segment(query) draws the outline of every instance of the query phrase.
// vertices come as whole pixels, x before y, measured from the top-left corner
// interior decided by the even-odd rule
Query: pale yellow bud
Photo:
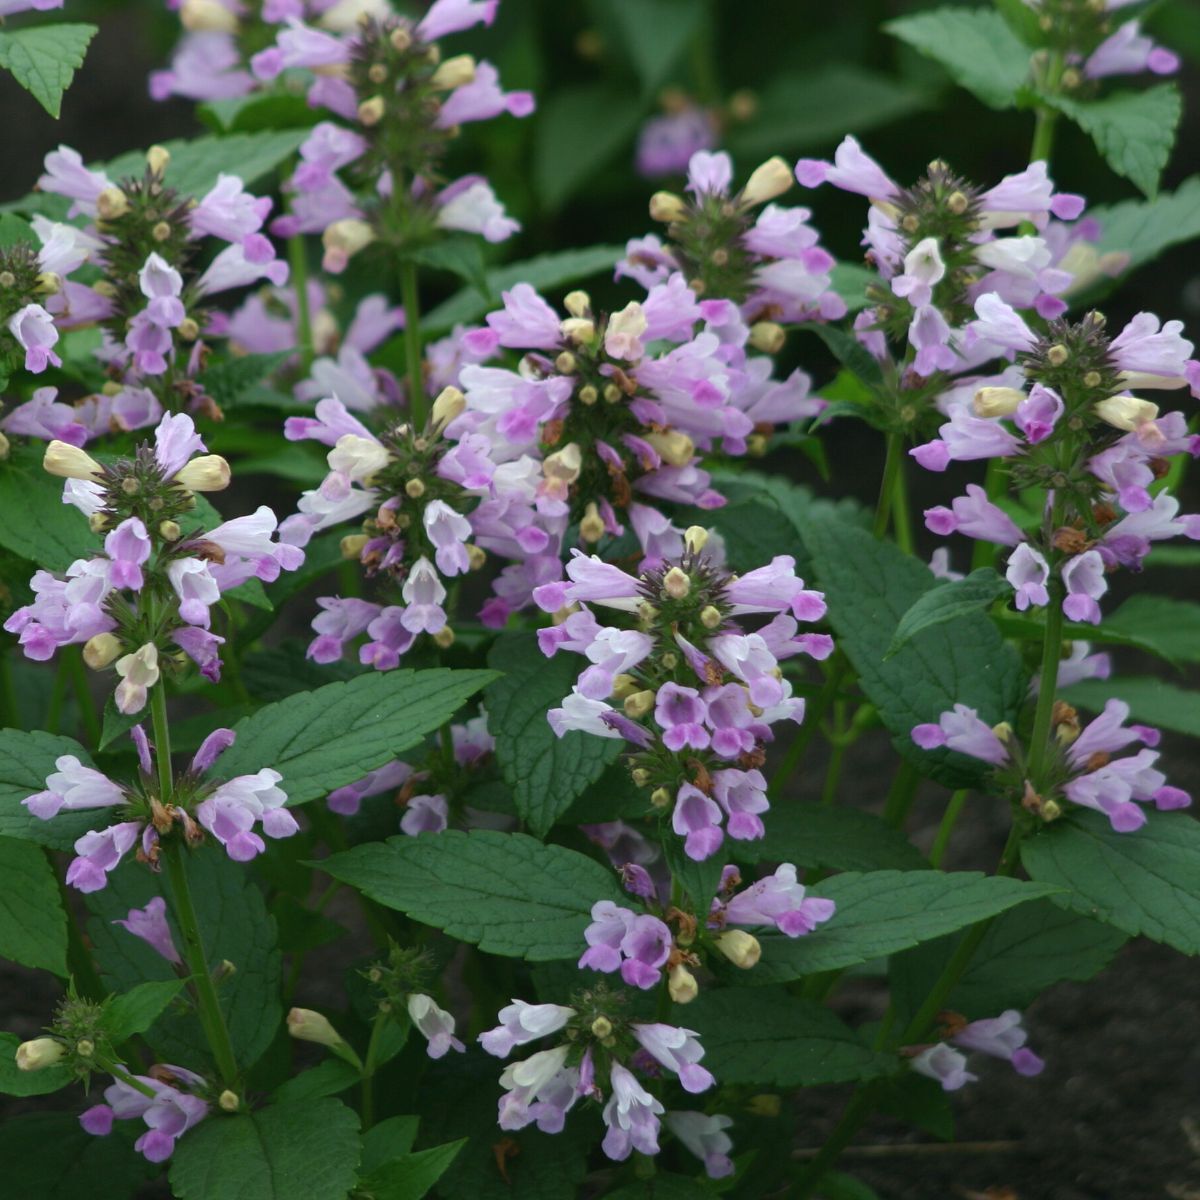
[[[977,389],[972,400],[975,413],[981,417],[1001,417],[1011,415],[1025,399],[1025,393],[1018,389],[1006,387],[989,386]]]
[[[1134,431],[1148,422],[1156,419],[1159,413],[1158,405],[1136,397],[1123,395],[1110,397],[1096,404],[1093,410],[1099,418],[1115,428],[1125,431]]]
[[[741,198],[743,205],[752,206],[767,202],[786,192],[792,185],[794,179],[791,167],[782,157],[774,156],[756,168],[750,177],[742,192]]]
[[[665,223],[686,221],[688,214],[688,209],[684,199],[673,193],[661,191],[656,193],[651,197],[649,205],[649,212],[651,219]]]
[[[14,286],[16,282],[16,277],[10,270],[0,271],[0,287],[6,288],[10,288]]]
[[[153,226],[151,233],[154,240],[161,243],[170,238],[172,231],[171,225],[165,221],[160,221]]]
[[[387,69],[385,65],[381,63],[373,63],[367,72],[368,78],[374,84],[379,85],[385,82],[387,78]]]
[[[1041,808],[1040,814],[1043,819],[1048,822],[1058,819],[1062,814],[1062,809],[1058,802],[1053,800],[1049,800],[1044,802]]]
[[[365,546],[370,539],[364,534],[345,535],[340,541],[340,552],[343,559],[350,560],[358,560]]]
[[[237,1112],[240,1106],[240,1099],[237,1093],[230,1089],[226,1089],[220,1093],[218,1100],[218,1104],[222,1111],[231,1113]]]
[[[765,321],[753,324],[750,329],[749,341],[752,347],[767,353],[776,353],[783,347],[786,335],[784,329],[778,323]]]
[[[177,330],[182,340],[189,342],[195,341],[201,331],[198,322],[194,319],[190,317],[186,317],[177,328]]]
[[[94,670],[104,669],[117,659],[123,653],[123,646],[119,638],[107,631],[93,636],[85,644],[82,652],[83,660],[88,667]]]
[[[172,482],[194,492],[208,492],[222,490],[229,486],[231,475],[230,467],[226,460],[218,455],[202,455],[191,460],[175,474]]]
[[[98,214],[101,220],[108,221],[116,220],[128,213],[129,205],[128,198],[121,188],[114,186],[110,186],[101,191],[96,202]]]
[[[577,289],[568,293],[564,299],[564,306],[571,316],[579,318],[587,316],[591,310],[591,302],[589,294],[585,291]]]
[[[615,384],[610,382],[606,384],[603,390],[603,397],[606,403],[611,404],[617,403],[622,398],[622,390]]]
[[[703,527],[694,525],[687,528],[684,533],[684,542],[688,551],[693,554],[697,554],[704,550],[709,538],[709,532]]]
[[[20,1044],[15,1053],[16,1066],[23,1071],[37,1071],[53,1066],[65,1056],[65,1047],[56,1039],[49,1037],[41,1037]]]
[[[715,629],[720,625],[722,618],[720,611],[714,605],[708,605],[699,613],[699,619],[702,625],[707,629]]]
[[[385,113],[385,102],[381,96],[376,95],[360,103],[357,110],[358,121],[365,126],[371,127],[379,123]]]
[[[442,649],[447,649],[455,642],[455,635],[452,628],[447,625],[436,633],[432,635],[433,640],[438,647]]]
[[[676,429],[665,432],[646,432],[642,438],[655,449],[665,463],[671,466],[687,466],[695,456],[695,447],[690,437]]]
[[[600,1015],[595,1018],[591,1026],[591,1031],[594,1036],[602,1040],[611,1036],[613,1032],[613,1027],[611,1022],[605,1015]]]
[[[179,539],[182,534],[182,530],[178,523],[172,520],[165,520],[159,523],[158,529],[160,537],[167,541],[175,541]]]
[[[587,406],[591,406],[595,404],[599,397],[599,393],[593,385],[589,384],[581,388],[578,393],[578,397],[581,403]]]
[[[10,444],[8,438],[0,431],[0,461],[4,460],[8,457],[10,449]]]
[[[287,1015],[287,1028],[290,1035],[299,1040],[307,1041],[332,1047],[344,1044],[343,1040],[326,1017],[316,1011],[300,1008],[292,1008]]]
[[[638,788],[646,786],[650,779],[650,772],[645,768],[638,767],[631,769],[631,779]]]
[[[581,539],[592,544],[598,542],[603,536],[605,532],[605,525],[596,505],[593,501],[587,505],[584,516],[580,522],[579,530]]]
[[[374,232],[369,222],[356,218],[344,218],[330,224],[322,233],[322,242],[324,249],[323,263],[324,269],[336,273],[345,269],[350,257],[364,248],[374,240]]]
[[[543,462],[542,470],[545,477],[562,481],[568,484],[574,483],[580,476],[582,464],[582,453],[577,443],[572,442],[561,449],[547,456]]]
[[[101,297],[108,299],[116,298],[117,292],[116,286],[106,280],[100,280],[93,284],[91,290]]]
[[[36,290],[39,295],[53,295],[59,293],[62,289],[62,279],[57,273],[47,271],[39,273],[36,280]]]
[[[578,363],[574,354],[565,350],[558,354],[555,360],[555,367],[562,374],[569,375],[575,373],[578,367]]]
[[[89,530],[94,533],[100,533],[107,529],[109,525],[109,519],[105,513],[101,512],[95,512],[88,519]]]
[[[1010,723],[1006,721],[998,724],[992,727],[992,733],[1002,742],[1008,742],[1013,736],[1013,729]]]
[[[467,545],[466,549],[468,558],[469,569],[474,570],[479,570],[485,565],[487,558],[485,550],[481,547],[473,543]]]
[[[94,1043],[91,1039],[83,1038],[76,1043],[75,1050],[76,1054],[83,1058],[88,1058],[92,1057],[95,1051],[95,1047]]]
[[[635,692],[625,697],[623,703],[624,712],[632,719],[636,719],[647,714],[653,709],[655,702],[655,691],[647,689]]]
[[[217,0],[184,0],[179,10],[180,20],[184,28],[191,32],[216,32],[229,34],[238,31],[238,22],[235,13]]]
[[[614,698],[622,700],[640,690],[640,686],[633,676],[626,673],[619,673],[614,676],[612,694]]]
[[[678,567],[673,567],[663,576],[663,590],[672,599],[681,600],[689,594],[691,586],[691,580],[688,574]]]
[[[658,809],[664,809],[670,806],[672,798],[671,793],[666,787],[660,787],[651,792],[650,801],[653,806]]]
[[[1053,367],[1059,367],[1065,364],[1069,357],[1069,352],[1066,346],[1059,344],[1055,344],[1048,349],[1046,356],[1047,360]]]
[[[591,341],[596,333],[593,321],[589,319],[572,317],[563,320],[560,326],[562,333],[567,340],[576,344],[580,344]]]
[[[426,488],[422,480],[418,478],[414,478],[407,481],[405,485],[405,493],[411,498],[418,499],[425,494]]]
[[[430,80],[431,85],[436,89],[451,90],[472,82],[475,78],[476,66],[474,57],[465,53],[447,59],[438,66]]]
[[[390,43],[397,52],[403,53],[411,47],[413,39],[409,30],[403,26],[399,26],[393,30],[389,36]]]
[[[439,432],[460,415],[466,409],[466,399],[464,395],[457,387],[447,386],[437,396],[432,406],[431,415],[434,429]]]
[[[689,1003],[697,997],[699,990],[697,981],[689,969],[684,964],[678,964],[670,970],[668,978],[668,992],[673,1002],[681,1004]]]
[[[43,467],[49,474],[60,477],[87,480],[96,480],[102,477],[103,470],[100,464],[84,451],[65,442],[55,439],[48,444],[43,459]]]
[[[727,930],[714,938],[714,945],[732,964],[743,969],[750,969],[757,964],[761,956],[761,945],[755,937],[741,930]]]

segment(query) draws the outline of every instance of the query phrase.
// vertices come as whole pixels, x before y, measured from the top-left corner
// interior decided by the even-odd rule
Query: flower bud
[[[1069,352],[1066,346],[1059,343],[1051,346],[1046,353],[1046,359],[1053,367],[1061,367],[1066,363],[1069,357]]]
[[[10,446],[9,439],[0,431],[0,461],[5,460],[9,454]]]
[[[237,1112],[240,1106],[240,1099],[237,1093],[230,1089],[226,1089],[220,1093],[218,1100],[218,1104],[222,1111],[231,1113]]]
[[[565,350],[558,354],[555,360],[555,367],[562,374],[567,375],[574,374],[578,367],[578,362],[574,354]]]
[[[479,570],[485,565],[487,557],[485,550],[481,547],[473,543],[467,545],[466,548],[470,570]]]
[[[345,218],[332,222],[322,233],[322,243],[324,248],[323,265],[324,269],[333,273],[339,273],[344,270],[350,258],[374,240],[375,234],[369,222],[356,218]]]
[[[91,1058],[95,1052],[95,1046],[93,1040],[86,1038],[82,1038],[76,1043],[75,1050],[76,1054],[83,1058]]]
[[[1047,822],[1055,820],[1062,815],[1062,809],[1058,802],[1051,800],[1043,802],[1040,815]]]
[[[564,297],[564,306],[570,315],[577,318],[587,317],[591,310],[591,302],[589,294],[585,291],[575,288]]]
[[[676,429],[666,432],[646,432],[643,437],[660,455],[664,463],[671,466],[687,466],[695,455],[695,447],[690,437]]]
[[[14,274],[9,270],[0,271],[0,287],[9,288],[15,286],[16,278]]]
[[[446,386],[438,395],[433,404],[431,413],[434,429],[439,432],[460,415],[466,408],[466,400],[464,395],[456,386]]]
[[[1135,431],[1142,425],[1157,418],[1159,411],[1158,406],[1153,403],[1136,397],[1121,395],[1111,397],[1095,404],[1093,410],[1099,418],[1115,428],[1126,431]]]
[[[767,202],[784,193],[791,187],[794,181],[792,169],[782,157],[774,156],[759,166],[751,175],[742,192],[741,198],[743,205],[752,206]]]
[[[721,624],[722,616],[719,609],[712,605],[708,605],[699,613],[699,620],[703,627],[710,630],[717,628]]]
[[[100,533],[104,531],[108,528],[110,522],[108,516],[102,512],[94,512],[88,519],[89,529],[94,533]]]
[[[413,41],[411,33],[408,29],[402,26],[399,26],[392,30],[389,39],[392,48],[399,53],[403,53],[411,47]]]
[[[340,552],[343,559],[350,560],[355,560],[359,559],[366,545],[370,539],[364,534],[345,535],[340,541]]]
[[[601,1040],[611,1037],[613,1032],[613,1027],[611,1022],[605,1015],[598,1015],[591,1024],[591,1031],[594,1036]]]
[[[702,552],[706,545],[709,537],[709,531],[702,526],[694,525],[687,528],[684,533],[684,542],[687,549],[690,553],[695,554]]]
[[[110,632],[103,632],[93,636],[84,645],[82,654],[85,664],[94,671],[106,668],[123,653],[122,641]]]
[[[87,480],[96,480],[102,477],[103,469],[100,464],[84,451],[65,442],[55,439],[48,444],[43,459],[43,467],[49,474],[60,477]]]
[[[621,398],[623,394],[621,390],[616,384],[609,382],[604,386],[603,393],[603,397],[606,403],[611,404],[617,403]]]
[[[430,80],[431,86],[438,89],[451,90],[470,83],[475,79],[476,67],[475,59],[470,54],[462,54],[447,59],[438,66]]]
[[[655,703],[655,691],[646,689],[638,691],[626,696],[623,702],[623,708],[626,715],[633,719],[640,718],[651,711]]]
[[[63,1058],[66,1052],[62,1042],[47,1036],[20,1043],[15,1054],[16,1066],[23,1071],[37,1071],[53,1066]]]
[[[651,776],[648,769],[641,767],[635,767],[630,772],[633,783],[638,787],[644,787],[649,781]]]
[[[381,85],[387,80],[387,67],[382,63],[374,63],[368,68],[367,75],[369,80],[376,85]]]
[[[605,525],[595,502],[590,502],[585,509],[585,514],[580,522],[579,531],[581,539],[586,542],[594,544],[602,538],[605,532]]]
[[[167,241],[171,237],[172,231],[172,226],[166,221],[159,221],[153,227],[151,231],[151,235],[154,240],[160,243]]]
[[[53,272],[46,271],[38,274],[36,281],[36,290],[39,295],[51,295],[58,294],[62,289],[62,281],[60,276]]]
[[[595,333],[595,329],[593,321],[589,319],[572,317],[563,320],[560,326],[562,333],[567,340],[576,344],[580,344],[593,340]]]
[[[767,353],[776,353],[783,347],[785,340],[785,331],[780,325],[774,322],[757,322],[750,327],[749,336],[750,345],[754,348]]]
[[[694,976],[686,966],[681,963],[672,968],[669,973],[668,982],[668,992],[671,998],[675,1003],[686,1004],[695,999],[699,991],[698,984]]]
[[[447,649],[455,642],[455,635],[452,629],[448,624],[436,633],[432,635],[433,640],[438,647],[442,649]]]
[[[97,212],[101,220],[106,221],[116,220],[125,215],[129,209],[128,197],[120,187],[110,186],[101,191],[96,200]]]
[[[992,727],[992,732],[995,737],[1002,742],[1007,743],[1013,738],[1013,728],[1009,722],[1003,721]]]
[[[180,21],[184,28],[190,32],[213,32],[230,34],[237,32],[238,24],[236,14],[218,0],[184,0],[179,10]],[[152,149],[162,150],[161,146]]]
[[[1018,389],[1006,387],[988,386],[976,390],[973,399],[973,407],[976,414],[981,417],[1001,417],[1011,415],[1025,399],[1025,393]]]
[[[202,455],[190,460],[175,475],[172,482],[194,492],[208,492],[222,490],[229,486],[231,474],[227,461],[219,455]]]
[[[669,790],[665,787],[660,787],[651,792],[650,801],[654,808],[661,809],[667,808],[671,803],[672,798]]]
[[[418,499],[425,494],[426,488],[422,480],[418,478],[412,478],[407,481],[404,489],[406,494],[413,499]]]
[[[623,699],[640,690],[640,686],[633,676],[626,673],[618,673],[613,680],[612,696],[617,699]]]
[[[362,125],[370,127],[378,124],[385,112],[385,101],[381,96],[376,95],[360,103],[357,109],[358,120]]]
[[[91,285],[91,290],[100,297],[107,299],[114,299],[118,293],[116,287],[109,280],[100,280]]]
[[[663,577],[663,591],[674,600],[682,600],[689,594],[691,586],[691,580],[687,573],[676,566],[671,568]]]
[[[741,930],[727,930],[714,938],[714,944],[718,951],[737,967],[748,970],[757,964],[761,956],[761,945],[755,937]]]
[[[688,209],[684,200],[676,194],[664,191],[659,191],[650,198],[649,211],[651,219],[665,223],[686,221],[688,216]]]
[[[542,469],[544,476],[570,484],[574,483],[580,476],[582,464],[582,456],[580,448],[577,443],[573,442],[548,456],[543,461]]]
[[[579,390],[578,397],[581,403],[587,406],[591,406],[595,404],[599,398],[599,394],[596,388],[592,384],[587,384]]]
[[[294,1007],[289,1012],[287,1016],[288,1033],[294,1038],[332,1047],[343,1045],[344,1041],[325,1016],[312,1010]]]

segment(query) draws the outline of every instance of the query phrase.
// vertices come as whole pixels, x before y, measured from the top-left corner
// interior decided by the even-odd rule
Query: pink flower
[[[53,350],[59,336],[51,315],[41,305],[30,303],[19,309],[8,321],[7,328],[25,352],[24,368],[34,374],[41,374],[51,365],[61,368],[62,360]]]
[[[170,963],[180,965],[182,960],[174,944],[166,913],[166,902],[160,895],[152,898],[143,910],[131,909],[126,918],[112,921],[145,942]]]

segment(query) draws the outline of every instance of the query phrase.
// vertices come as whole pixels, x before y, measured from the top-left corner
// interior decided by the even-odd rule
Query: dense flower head
[[[650,806],[672,810],[671,825],[693,859],[706,859],[718,849],[726,833],[737,840],[763,837],[762,814],[769,808],[761,766],[774,722],[803,720],[804,707],[779,669],[780,659],[803,653],[824,659],[833,649],[828,635],[798,633],[799,621],[816,621],[824,615],[824,599],[794,574],[794,561],[786,555],[740,577],[730,575],[704,553],[705,531],[692,529],[683,557],[634,577],[612,565],[577,552],[567,565],[568,581],[540,586],[534,593],[537,603],[561,622],[539,632],[539,642],[547,656],[566,649],[591,660],[562,706],[548,712],[550,723],[559,737],[572,728],[629,742],[634,752],[629,762],[636,783],[650,790]],[[637,619],[634,629],[600,625],[592,606]],[[745,632],[738,618],[753,614],[772,617],[755,632]]]
[[[1186,792],[1167,784],[1165,775],[1156,768],[1159,730],[1140,724],[1127,724],[1131,709],[1125,702],[1111,698],[1100,715],[1082,727],[1075,709],[1063,702],[1056,702],[1052,719],[1051,754],[1041,779],[1030,779],[1024,750],[1009,725],[988,726],[974,709],[962,704],[941,715],[938,722],[919,725],[912,730],[913,741],[924,749],[949,748],[991,765],[990,787],[1045,821],[1055,820],[1063,814],[1062,799],[1103,813],[1117,832],[1131,832],[1147,821],[1142,806],[1151,802],[1161,811],[1188,807],[1192,800]],[[1118,752],[1140,742],[1143,748],[1130,755],[1116,758]]]

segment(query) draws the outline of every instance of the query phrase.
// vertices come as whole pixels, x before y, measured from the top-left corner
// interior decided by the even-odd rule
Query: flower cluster
[[[162,669],[179,665],[167,656],[172,645],[191,658],[210,679],[219,679],[221,637],[211,632],[211,608],[223,594],[254,577],[268,582],[303,563],[303,550],[272,540],[277,518],[263,505],[252,515],[233,519],[206,531],[185,531],[197,502],[194,493],[224,489],[231,479],[228,464],[218,455],[197,454],[206,448],[187,414],[166,414],[157,427],[153,447],[144,442],[132,457],[103,466],[81,449],[60,441],[49,442],[43,463],[48,472],[66,479],[63,500],[86,514],[94,531],[104,533],[104,554],[70,564],[64,578],[39,570],[31,581],[35,602],[17,610],[5,623],[6,631],[18,634],[25,656],[44,662],[63,645],[84,643],[84,660],[96,670],[114,663],[121,680],[114,695],[122,713],[140,712]]]
[[[725,837],[755,839],[764,836],[761,814],[769,808],[761,767],[775,722],[803,720],[804,701],[793,696],[778,661],[801,652],[823,659],[833,650],[828,634],[798,634],[798,620],[817,621],[826,611],[821,595],[805,588],[788,556],[777,556],[770,565],[735,578],[703,553],[707,532],[696,527],[688,531],[683,558],[635,577],[595,557],[576,553],[567,566],[568,581],[543,585],[534,594],[544,611],[559,614],[560,623],[538,632],[540,646],[549,657],[561,649],[581,654],[591,661],[560,708],[549,710],[549,722],[560,737],[570,728],[628,741],[635,750],[630,763],[634,781],[650,790],[650,805],[672,811],[671,824],[692,859],[703,860],[716,852]],[[590,604],[637,618],[635,629],[600,625]],[[775,614],[760,630],[745,633],[735,618],[749,614]]]
[[[979,1078],[967,1071],[967,1056],[961,1051],[974,1052],[1008,1061],[1019,1075],[1030,1077],[1040,1074],[1045,1065],[1042,1059],[1026,1046],[1028,1035],[1021,1023],[1021,1014],[1015,1010],[1008,1010],[997,1017],[968,1022],[957,1013],[945,1012],[939,1014],[941,1040],[929,1046],[905,1048],[911,1056],[910,1066],[917,1072],[937,1081],[945,1091],[957,1090]]]
[[[1166,777],[1155,767],[1160,731],[1141,724],[1126,725],[1131,710],[1122,700],[1110,699],[1101,714],[1081,728],[1075,709],[1060,701],[1055,703],[1052,719],[1052,752],[1042,779],[1029,779],[1027,758],[1012,729],[1005,724],[989,727],[973,709],[961,704],[941,715],[938,723],[918,725],[912,731],[913,740],[924,749],[946,747],[990,764],[992,789],[1018,802],[1028,811],[1049,822],[1062,814],[1061,798],[1103,813],[1117,832],[1134,831],[1147,821],[1141,805],[1152,801],[1160,811],[1188,807],[1192,800],[1186,792],[1166,784]],[[1113,758],[1116,753],[1140,742],[1143,748],[1126,757]]]
[[[169,835],[183,838],[190,846],[204,842],[205,832],[222,845],[231,859],[244,863],[266,849],[254,826],[272,838],[285,838],[298,831],[298,823],[285,806],[287,796],[278,786],[282,775],[269,768],[223,781],[207,777],[221,754],[235,742],[233,730],[217,729],[205,739],[185,772],[175,780],[170,797],[162,796],[149,740],[139,724],[130,730],[141,768],[137,780],[127,785],[118,784],[96,769],[83,765],[75,755],[61,755],[43,790],[21,801],[26,809],[41,820],[51,820],[61,812],[106,809],[121,819],[101,830],[84,833],[73,845],[77,856],[68,867],[66,882],[86,893],[105,888],[108,875],[135,846],[138,860],[157,866],[161,839]],[[131,911],[124,927],[156,948],[166,959],[177,961],[162,908]]]
[[[98,1137],[111,1134],[115,1121],[141,1119],[147,1130],[134,1141],[134,1148],[152,1163],[163,1163],[172,1155],[176,1141],[208,1115],[212,1106],[203,1094],[208,1086],[202,1077],[179,1066],[155,1064],[148,1074],[117,1079],[104,1090],[104,1102],[90,1107],[79,1116],[80,1124],[85,1131]]]

